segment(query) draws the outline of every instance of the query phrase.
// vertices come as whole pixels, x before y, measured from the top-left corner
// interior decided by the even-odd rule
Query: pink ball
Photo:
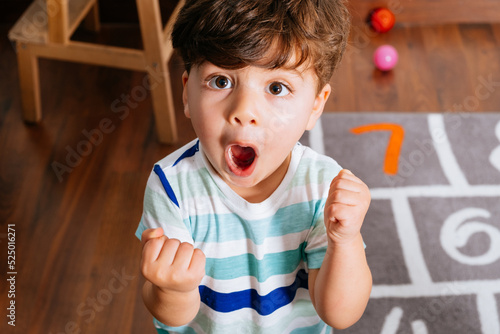
[[[373,60],[374,60],[375,65],[379,70],[384,71],[388,71],[394,68],[398,61],[398,54],[395,48],[389,45],[382,45],[376,49]]]

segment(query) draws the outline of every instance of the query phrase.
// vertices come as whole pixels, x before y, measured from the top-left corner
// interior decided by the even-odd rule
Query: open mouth
[[[255,165],[256,155],[254,148],[247,146],[236,145],[232,145],[227,149],[226,160],[231,172],[238,176],[246,176],[250,175],[253,171]]]

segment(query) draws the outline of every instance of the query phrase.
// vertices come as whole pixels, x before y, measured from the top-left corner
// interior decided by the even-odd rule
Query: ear
[[[322,114],[327,100],[330,95],[331,91],[331,86],[327,83],[318,94],[315,99],[312,111],[311,112],[306,128],[306,130],[310,130],[315,127],[316,122]]]
[[[190,118],[190,116],[188,104],[188,95],[187,86],[189,75],[186,70],[182,75],[183,91],[182,97],[183,99],[184,109],[184,113],[187,118]]]

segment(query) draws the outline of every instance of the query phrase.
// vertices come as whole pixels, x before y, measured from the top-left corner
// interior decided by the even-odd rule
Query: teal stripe
[[[160,334],[173,334],[177,333],[190,334],[197,334],[194,329],[190,327],[187,325],[176,327],[167,326],[162,323],[155,318],[153,318],[154,320],[153,321],[156,327],[157,332]]]
[[[140,241],[142,237],[142,233],[146,230],[146,228],[143,223],[141,218],[141,220],[136,230],[135,235]]]
[[[193,239],[198,242],[215,242],[220,243],[229,241],[250,239],[254,243],[259,245],[263,243],[266,238],[283,236],[287,234],[300,232],[310,229],[313,223],[314,213],[321,204],[320,201],[315,200],[313,201],[295,204],[279,209],[275,215],[259,220],[245,220],[235,214],[210,214],[191,217],[191,226],[193,234]],[[185,224],[190,224],[186,220]]]
[[[209,258],[206,259],[206,275],[219,280],[227,280],[245,276],[254,276],[259,282],[263,282],[270,277],[274,275],[281,275],[288,274],[296,270],[302,259],[302,255],[306,244],[304,241],[297,249],[276,253],[266,254],[262,260],[258,260],[253,254],[245,254],[221,259]]]
[[[292,334],[306,334],[317,333],[321,333],[324,328],[327,327],[328,330],[329,327],[323,322],[321,321],[317,324],[312,326],[306,327],[298,328],[290,332]],[[331,327],[330,330],[325,331],[327,332],[325,333],[330,333]]]
[[[328,247],[324,247],[320,248],[317,248],[306,253],[306,259],[307,265],[309,269],[318,269],[321,267],[324,257],[326,253],[326,248]]]
[[[172,328],[171,330],[167,330],[159,328],[156,328],[157,332],[160,334],[172,334],[176,333],[191,334],[198,334],[192,328],[185,326],[177,328]]]

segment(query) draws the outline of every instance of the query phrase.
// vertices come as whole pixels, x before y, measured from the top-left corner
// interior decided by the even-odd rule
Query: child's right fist
[[[185,242],[183,243],[176,239],[170,239],[164,235],[163,229],[160,228],[156,229],[149,229],[143,232],[141,239],[143,246],[141,265],[141,270],[144,277],[159,288],[163,290],[171,290],[181,292],[188,292],[198,288],[201,281],[205,274],[205,256],[200,249],[196,249],[190,244]]]

